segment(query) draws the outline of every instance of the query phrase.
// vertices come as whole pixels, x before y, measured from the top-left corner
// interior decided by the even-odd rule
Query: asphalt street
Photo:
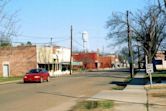
[[[76,103],[77,102],[88,98],[91,97],[96,94],[102,90],[109,90],[114,85],[109,83],[118,81],[122,81],[129,75],[127,72],[117,71],[119,72],[113,71],[107,71],[103,72],[101,71],[99,72],[85,72],[78,74],[74,74],[70,76],[55,77],[50,80],[49,82],[39,83],[26,83],[20,82],[0,85],[0,111],[56,111],[65,110]]]

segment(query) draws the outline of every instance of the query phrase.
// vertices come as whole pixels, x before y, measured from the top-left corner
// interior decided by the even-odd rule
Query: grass
[[[119,85],[113,87],[110,89],[115,90],[122,90],[127,86],[117,86]]]
[[[134,78],[132,78],[129,76],[123,81],[128,83]]]
[[[5,82],[10,81],[21,80],[22,78],[22,76],[18,76],[20,77],[0,77],[0,82]]]
[[[160,83],[158,84],[153,84],[152,86],[148,85],[145,86],[145,89],[161,89],[166,88],[166,84],[160,84],[162,81],[162,80],[166,80],[166,73],[164,73],[156,72],[152,74],[152,78],[153,82],[158,83]],[[146,79],[150,80],[149,79],[149,75],[146,75]]]
[[[105,111],[109,110],[110,111],[110,110],[113,106],[113,101],[106,100],[102,100],[100,101],[84,101],[77,103],[75,107],[74,106],[72,110],[69,111]]]
[[[153,72],[152,77],[166,77],[166,73],[162,74],[164,73],[154,73]],[[146,77],[149,77],[147,74]]]
[[[157,83],[161,83],[162,80],[166,80],[166,73],[153,73],[152,76],[152,80]],[[146,75],[146,78],[149,79],[149,75]]]
[[[151,75],[153,76],[151,77],[166,77],[166,74],[157,73],[155,73]]]
[[[124,82],[117,82],[116,86],[114,86],[110,89],[115,90],[123,90],[132,79],[132,77],[131,79],[129,75],[125,80],[122,81]]]

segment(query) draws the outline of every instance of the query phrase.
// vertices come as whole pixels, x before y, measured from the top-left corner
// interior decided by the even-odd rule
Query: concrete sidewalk
[[[144,78],[145,78],[145,73],[140,73],[142,72],[138,73],[137,73],[132,80],[123,91],[127,91],[138,92],[142,92],[140,93],[145,92],[146,94],[146,89],[145,91],[144,86],[147,82]]]
[[[106,99],[115,101],[115,105],[113,111],[134,111],[132,110],[139,111],[147,111],[147,106],[146,108],[147,100],[147,94],[145,88],[144,90],[145,78],[144,80],[145,73],[137,73],[134,78],[127,86],[124,90],[105,90],[97,94],[90,99]]]

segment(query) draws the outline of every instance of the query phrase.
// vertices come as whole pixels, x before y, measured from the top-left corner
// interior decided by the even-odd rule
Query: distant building
[[[155,65],[156,66],[156,70],[166,70],[166,51],[158,51],[155,56],[154,66]]]
[[[29,69],[36,68],[44,68],[49,71],[50,75],[53,76],[70,73],[69,72],[68,70],[69,68],[70,56],[70,49],[61,47],[49,46],[19,46],[15,47],[8,47],[0,48],[0,74],[1,74],[0,76],[6,77],[13,76],[20,76],[25,74]]]
[[[71,49],[57,46],[56,47],[54,46],[51,47],[49,46],[38,46],[37,49],[37,59],[38,67],[43,68],[44,68],[49,71],[50,75],[52,76],[56,76],[64,74],[69,74],[70,62],[70,50]]]
[[[73,61],[76,62],[82,62],[82,68],[87,69],[93,69],[108,68],[113,68],[111,67],[116,66],[116,63],[120,60],[114,55],[99,55],[98,53],[94,52],[88,52],[86,53],[77,53],[73,54]]]
[[[94,69],[98,68],[100,64],[99,63],[99,55],[96,53],[75,53],[77,54],[73,54],[73,61],[76,62],[82,62],[83,64],[83,68],[86,69]]]

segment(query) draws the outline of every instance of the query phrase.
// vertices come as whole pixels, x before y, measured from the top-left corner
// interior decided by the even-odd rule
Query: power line
[[[89,39],[94,39],[92,40],[96,39],[94,40],[101,40],[99,39],[105,40],[106,38],[107,37],[103,38],[105,37],[94,36],[96,37],[92,36],[94,37],[89,37]],[[78,38],[81,40],[82,40],[82,38]]]
[[[53,43],[66,41],[71,40],[68,38],[66,38],[64,39],[52,42]]]
[[[28,42],[13,42],[11,43],[18,44],[26,44]],[[51,44],[49,42],[47,43],[33,43],[32,41],[32,44]]]
[[[73,39],[73,41],[79,45],[79,46],[83,47],[83,45],[77,41]]]
[[[45,36],[31,35],[24,35],[20,34],[14,37],[17,38],[27,38],[40,39],[38,38],[42,39],[46,39],[51,38],[49,36]],[[53,37],[53,39],[62,39],[67,37]]]
[[[68,40],[70,39],[68,38],[63,38],[62,40],[52,41],[52,43],[61,42]],[[53,38],[51,39],[55,39],[57,38]],[[25,38],[24,40],[26,40]],[[29,41],[31,41],[30,39]],[[48,39],[48,38],[47,37],[47,39]],[[22,39],[21,38],[21,40],[22,40]],[[27,38],[27,40],[28,40],[28,39]],[[18,42],[18,41],[17,40],[17,42]]]

